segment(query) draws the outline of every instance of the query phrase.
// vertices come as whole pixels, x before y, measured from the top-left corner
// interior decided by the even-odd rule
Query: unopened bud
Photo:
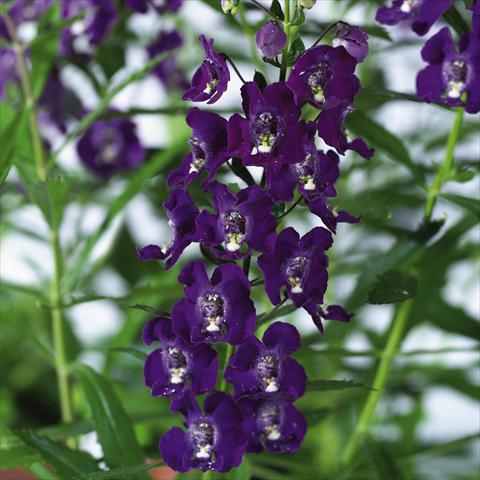
[[[300,8],[311,9],[315,5],[317,0],[298,0],[298,7]]]
[[[235,15],[238,11],[240,0],[221,0],[221,6],[224,13],[227,14]]]

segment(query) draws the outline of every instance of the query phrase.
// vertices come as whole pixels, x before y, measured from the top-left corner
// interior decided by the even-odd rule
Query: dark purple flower
[[[314,323],[318,329],[320,333],[324,332],[323,324],[322,323],[322,319],[340,321],[338,322],[346,323],[350,322],[353,315],[348,313],[344,308],[338,305],[320,306],[313,303],[309,303],[304,305],[305,310],[310,314]]]
[[[73,43],[75,39],[81,35],[86,35],[90,44],[98,44],[116,20],[117,16],[115,5],[112,0],[63,0],[61,4],[62,19],[69,19],[78,15],[84,15],[84,17],[76,21],[62,32],[61,41],[61,52],[65,55],[69,55],[75,51]]]
[[[249,441],[247,448],[247,452],[253,452],[258,453],[264,450],[270,453],[293,453],[298,451],[306,432],[307,426],[305,419],[301,413],[290,403],[284,400],[279,399],[275,400],[255,400],[245,397],[237,400],[237,405],[241,412],[243,417],[243,429]]]
[[[212,194],[214,205],[217,215],[212,214],[204,209],[197,218],[197,229],[198,241],[212,252],[216,257],[226,259],[234,259],[243,258],[251,253],[252,249],[262,252],[268,252],[272,250],[275,237],[276,222],[271,212],[273,204],[269,195],[257,186],[250,186],[233,195],[225,185],[215,182],[206,187],[206,190]]]
[[[459,43],[459,52],[455,47],[449,27],[444,27],[426,42],[422,50],[422,57],[429,65],[417,75],[417,96],[428,102],[437,101],[453,106],[463,105],[464,103],[461,97],[466,93],[466,111],[473,114],[480,111],[480,37],[470,33],[463,35]]]
[[[191,87],[184,92],[182,99],[197,102],[207,101],[208,104],[212,104],[219,100],[227,88],[228,83],[230,79],[230,74],[226,63],[223,57],[217,53],[213,47],[213,39],[207,40],[202,34],[199,39],[205,51],[205,59],[193,75]]]
[[[188,86],[188,83],[184,73],[179,66],[175,57],[175,51],[183,45],[183,39],[180,33],[176,29],[168,32],[164,31],[160,33],[156,40],[147,47],[147,51],[150,59],[165,52],[170,52],[172,53],[159,63],[152,69],[152,73],[158,78],[167,89],[173,89],[177,88],[182,90]]]
[[[161,348],[157,349],[148,355],[144,367],[145,384],[152,388],[152,396],[181,396],[187,390],[191,390],[193,394],[198,395],[214,389],[217,381],[218,361],[216,351],[209,346],[204,344],[193,346],[174,334],[171,319],[163,317],[156,317],[147,322],[142,333],[142,339],[146,346],[157,340],[161,343]]]
[[[256,42],[257,46],[261,51],[263,56],[268,59],[272,59],[282,52],[287,42],[287,37],[282,27],[275,21],[269,21],[258,30],[256,34]]]
[[[377,10],[376,16],[376,20],[380,23],[388,25],[395,25],[407,20],[412,22],[412,30],[419,35],[423,36],[428,32],[431,27],[450,6],[453,0],[393,0],[390,7],[382,6]]]
[[[264,254],[259,257],[258,264],[264,275],[265,290],[273,305],[279,304],[281,300],[281,289],[286,286],[286,294],[297,307],[302,307],[307,303],[322,304],[325,291],[327,287],[328,275],[327,271],[328,259],[325,253],[331,246],[333,242],[331,232],[321,227],[316,227],[301,238],[293,228],[289,227],[281,232],[277,237],[274,252],[270,255]]]
[[[480,3],[478,0],[471,6],[472,14],[472,32],[476,37],[480,37]]]
[[[345,132],[344,125],[345,118],[354,110],[351,106],[340,105],[332,109],[320,113],[316,123],[318,135],[330,146],[336,149],[337,152],[342,155],[348,150],[352,150],[368,160],[373,156],[374,150],[369,148],[363,139],[357,137],[351,141],[348,140]]]
[[[132,10],[138,13],[147,13],[149,5],[159,13],[172,12],[176,12],[180,8],[182,4],[182,0],[125,0],[125,4]]]
[[[256,83],[248,82],[241,89],[243,102],[242,103],[246,118],[235,113],[228,121],[228,151],[233,156],[240,157],[245,165],[257,165],[267,168],[277,168],[284,163],[297,163],[304,158],[303,145],[307,136],[305,124],[300,118],[300,109],[295,103],[292,92],[287,86],[285,82],[280,82],[269,85],[262,92]]]
[[[327,110],[341,104],[351,104],[360,87],[360,83],[354,73],[357,62],[355,58],[350,55],[344,47],[333,47],[326,45],[311,48],[304,52],[294,64],[288,80],[288,85],[295,94],[295,100],[299,106],[308,103],[320,109]]]
[[[204,400],[204,414],[201,410],[195,398],[191,392],[187,392],[182,398],[172,401],[171,410],[175,412],[180,412],[184,415],[186,432],[176,426],[162,436],[159,447],[161,455],[166,464],[176,471],[185,472],[193,468],[197,468],[203,471],[212,470],[222,472],[226,472],[240,464],[246,449],[247,440],[241,427],[242,417],[232,398],[227,393],[217,392],[210,395]]]
[[[11,48],[0,47],[0,67],[1,72],[0,79],[0,100],[4,100],[6,97],[6,93],[7,85],[18,80],[17,64],[17,60],[15,51]]]
[[[111,120],[98,120],[91,125],[85,132],[77,143],[77,152],[84,166],[95,175],[101,178],[107,178],[119,172],[135,168],[142,164],[145,158],[145,151],[140,143],[136,133],[136,126],[130,119],[113,119]]]
[[[255,305],[250,298],[250,282],[241,268],[235,264],[224,264],[216,268],[209,281],[204,264],[196,260],[186,265],[182,270],[179,276],[179,281],[185,285],[185,298],[181,300],[172,308],[173,331],[192,344],[227,342],[233,345],[240,344],[254,332],[256,319]]]
[[[167,182],[171,186],[185,186],[200,175],[205,169],[208,173],[207,182],[215,175],[221,164],[225,162],[227,158],[226,150],[227,144],[227,121],[222,117],[215,113],[201,110],[197,108],[192,108],[187,115],[186,122],[192,130],[192,136],[190,140],[191,149],[191,153],[187,155],[179,168],[172,171],[169,176]]]
[[[195,222],[199,213],[198,209],[187,192],[181,189],[172,190],[168,199],[163,205],[166,210],[170,225],[173,233],[171,242],[168,247],[161,247],[151,244],[139,249],[138,253],[140,261],[157,260],[166,260],[165,267],[167,269],[171,268],[176,262],[182,253],[190,244],[196,240],[196,229]]]
[[[255,399],[282,399],[293,401],[303,395],[306,387],[306,375],[302,365],[288,356],[300,348],[300,335],[294,326],[281,322],[275,322],[265,331],[262,342],[254,336],[249,337],[239,346],[229,362],[224,375],[225,379],[234,386],[234,398],[238,399],[245,396]]]
[[[368,54],[368,36],[362,28],[350,25],[342,22],[336,32],[333,38],[332,43],[334,47],[343,46],[351,56],[355,58],[358,63],[364,62]]]

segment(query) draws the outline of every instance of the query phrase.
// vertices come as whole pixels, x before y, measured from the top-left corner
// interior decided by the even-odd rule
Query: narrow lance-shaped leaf
[[[417,281],[414,276],[399,270],[391,270],[378,276],[378,279],[369,293],[369,303],[374,304],[387,304],[401,302],[415,296],[417,291]]]

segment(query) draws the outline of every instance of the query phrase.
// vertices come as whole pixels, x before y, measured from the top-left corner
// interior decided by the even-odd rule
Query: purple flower
[[[193,75],[191,87],[183,93],[183,99],[198,102],[207,101],[208,104],[212,104],[219,100],[227,88],[228,83],[230,79],[230,74],[226,63],[223,57],[217,53],[213,47],[213,38],[208,41],[202,34],[199,39],[205,51],[205,59],[201,65]]]
[[[388,25],[395,25],[407,20],[412,22],[412,30],[419,35],[423,36],[428,32],[431,27],[450,6],[453,0],[393,0],[390,7],[382,6],[377,10],[376,16],[376,20],[380,23]]]
[[[253,452],[258,453],[264,450],[270,453],[293,453],[298,451],[306,432],[307,425],[304,417],[292,404],[284,400],[279,399],[275,400],[254,400],[244,397],[237,401],[237,405],[243,416],[243,428],[248,440],[247,452]]]
[[[228,122],[228,149],[231,155],[242,158],[244,165],[257,165],[267,168],[277,168],[283,163],[297,163],[304,158],[303,145],[307,136],[305,123],[299,120],[300,116],[300,109],[295,103],[292,92],[284,81],[268,85],[262,92],[256,83],[248,82],[242,86],[243,109],[247,118],[234,114]]]
[[[173,333],[171,319],[163,317],[156,317],[147,322],[142,333],[142,340],[147,346],[156,341],[161,342],[161,348],[157,349],[148,355],[144,367],[145,384],[152,388],[152,396],[182,396],[186,390],[190,390],[196,395],[204,393],[215,388],[217,378],[218,364],[217,354],[213,348],[204,344],[194,346],[187,343]]]
[[[344,308],[338,305],[321,306],[311,303],[309,303],[304,305],[305,310],[310,314],[314,323],[318,329],[320,333],[324,332],[323,324],[322,323],[322,319],[340,321],[338,322],[346,323],[350,322],[353,315],[349,314]]]
[[[257,186],[250,186],[240,191],[236,194],[231,193],[225,185],[215,182],[205,188],[212,194],[214,205],[217,215],[212,214],[204,209],[197,218],[197,229],[198,241],[212,252],[216,257],[224,259],[236,259],[243,258],[250,254],[252,249],[262,252],[268,252],[272,250],[275,238],[276,222],[271,212],[273,204],[269,195]]]
[[[207,182],[214,176],[219,168],[227,159],[226,149],[227,145],[227,121],[219,115],[212,112],[202,111],[197,108],[191,108],[186,118],[186,123],[192,128],[192,136],[190,140],[191,149],[191,153],[187,155],[179,168],[172,171],[169,176],[167,181],[168,185],[185,186],[200,175],[205,169],[208,173]]]
[[[61,11],[63,19],[69,19],[78,15],[84,15],[84,17],[76,21],[62,32],[61,41],[61,50],[64,55],[69,55],[75,51],[73,43],[75,39],[81,35],[86,35],[90,44],[98,44],[116,20],[117,16],[115,6],[112,0],[63,0],[61,4],[62,9]]]
[[[204,414],[201,410],[195,398],[191,392],[187,392],[182,398],[173,401],[170,410],[184,414],[187,433],[176,426],[162,436],[159,447],[161,455],[166,464],[176,471],[186,472],[194,467],[204,471],[211,470],[222,472],[226,472],[240,464],[246,449],[247,441],[241,427],[242,417],[232,398],[227,393],[217,392],[210,395],[204,400]]]
[[[185,298],[179,301],[173,308],[172,315],[174,332],[192,344],[227,342],[233,345],[240,344],[254,332],[256,319],[255,305],[250,298],[250,282],[241,268],[235,264],[224,264],[216,268],[209,281],[203,262],[195,261],[186,265],[182,270],[179,276],[179,281],[185,285]]]
[[[136,133],[136,126],[130,119],[113,119],[111,120],[98,120],[89,127],[77,143],[77,152],[84,166],[95,175],[104,179],[110,177],[119,172],[135,168],[142,164],[145,158],[145,151],[140,143]]]
[[[168,247],[161,247],[151,244],[139,249],[138,253],[140,261],[157,260],[166,260],[165,267],[167,269],[171,268],[176,262],[182,253],[190,244],[196,240],[196,229],[195,222],[199,213],[198,209],[187,192],[181,189],[172,190],[168,199],[163,205],[166,210],[170,225],[173,233],[172,240]]]
[[[274,21],[269,21],[258,30],[256,34],[256,42],[257,46],[261,51],[263,56],[268,59],[272,59],[282,52],[287,42],[287,37],[283,29]]]
[[[332,42],[333,46],[336,47],[343,46],[351,56],[355,58],[358,63],[364,62],[368,54],[368,36],[362,28],[350,25],[342,22],[336,32]]]
[[[168,90],[177,88],[182,90],[188,86],[187,80],[183,72],[180,68],[175,58],[174,53],[177,49],[183,45],[183,39],[180,33],[175,30],[167,32],[161,32],[156,40],[147,47],[147,51],[150,59],[165,52],[173,52],[169,56],[156,65],[152,70],[152,72]]]
[[[0,76],[0,100],[4,100],[7,94],[6,90],[9,83],[16,82],[18,79],[17,64],[17,60],[16,56],[15,51],[11,48],[0,47],[0,69],[2,73]]]
[[[172,12],[176,12],[180,8],[182,4],[182,0],[125,0],[125,4],[132,10],[138,13],[147,13],[149,5],[159,13]]]
[[[316,227],[301,238],[293,228],[289,227],[281,232],[277,237],[274,252],[270,255],[264,254],[259,257],[258,264],[264,275],[265,289],[270,300],[275,306],[281,302],[281,289],[286,286],[286,294],[297,307],[302,307],[307,303],[322,304],[325,291],[327,287],[328,275],[327,271],[328,261],[325,251],[331,247],[333,241],[331,233],[322,227]]]
[[[311,48],[304,52],[295,63],[288,80],[288,86],[294,91],[296,104],[301,105],[307,102],[319,109],[328,110],[340,104],[351,104],[360,87],[360,83],[354,73],[357,62],[355,58],[350,55],[344,47],[334,47],[323,45]]]
[[[352,150],[368,160],[373,156],[374,150],[369,148],[363,139],[357,138],[349,141],[345,133],[344,124],[345,119],[354,109],[350,106],[340,105],[332,109],[320,113],[316,123],[318,135],[330,146],[335,148],[338,153],[342,155],[348,150]]]
[[[53,0],[14,0],[8,12],[9,15],[14,25],[16,26],[24,22],[30,22],[37,21],[43,14],[51,4]],[[0,37],[10,39],[10,35],[6,26],[3,16],[0,16]]]
[[[265,331],[262,342],[254,336],[249,337],[239,346],[229,362],[224,375],[225,379],[234,386],[234,398],[238,399],[245,396],[255,399],[282,399],[293,401],[303,395],[306,387],[306,375],[302,366],[296,361],[288,357],[292,353],[300,348],[300,335],[294,326],[281,322],[275,322]]]
[[[467,112],[474,114],[480,111],[480,37],[470,33],[463,35],[459,43],[459,51],[456,50],[449,28],[445,27],[426,42],[422,50],[422,57],[429,65],[417,75],[417,96],[428,102],[437,101],[453,106],[463,105],[464,103],[461,97],[466,93],[466,100],[465,104]]]

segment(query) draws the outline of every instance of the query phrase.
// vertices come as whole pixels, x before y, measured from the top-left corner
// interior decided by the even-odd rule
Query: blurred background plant
[[[268,18],[251,2],[232,3],[236,16],[222,14],[227,2],[196,0],[156,2],[127,0],[62,2],[21,0],[2,3],[0,24],[1,283],[1,330],[0,465],[2,478],[20,478],[19,468],[35,478],[145,478],[171,478],[166,470],[159,470],[158,436],[181,422],[181,416],[169,414],[167,400],[152,397],[143,382],[141,327],[152,314],[168,310],[183,294],[176,280],[181,264],[166,272],[160,264],[139,263],[135,247],[149,243],[168,242],[170,234],[162,204],[166,199],[165,179],[189,150],[190,131],[184,120],[188,105],[179,98],[204,54],[197,40],[200,33],[215,38],[216,51],[227,52],[249,81],[257,69],[273,82],[274,68],[263,63],[255,44],[255,34]],[[405,26],[385,29],[374,22],[378,0],[318,0],[298,32],[308,48],[330,23],[341,20],[363,27],[369,36],[370,53],[359,72],[363,86],[347,124],[349,132],[363,137],[377,152],[369,162],[351,152],[342,160],[336,207],[363,217],[359,225],[340,224],[330,259],[329,303],[341,303],[356,315],[348,326],[329,324],[321,337],[306,313],[279,309],[274,316],[296,324],[302,334],[302,348],[294,355],[305,367],[312,382],[296,406],[306,415],[310,430],[298,455],[248,455],[242,466],[223,476],[234,479],[339,478],[476,479],[480,468],[478,343],[480,299],[479,258],[479,162],[480,146],[478,116],[465,114],[460,128],[458,110],[420,102],[414,95],[416,73],[425,66],[419,54],[424,42]],[[447,22],[458,36],[470,27],[469,0],[456,0],[429,36]],[[240,80],[233,74],[227,94],[210,109],[226,115],[238,110]],[[303,233],[316,225],[306,207],[291,212],[288,221]],[[437,181],[449,145],[454,146],[453,167]],[[257,311],[272,309],[267,298],[256,292]],[[202,257],[197,245],[186,250],[190,259]],[[101,156],[103,168],[91,163],[92,151]],[[121,152],[125,162],[119,166],[108,161]],[[232,184],[236,177],[225,171],[221,181]],[[381,387],[370,392],[363,386]],[[456,125],[458,140],[451,137]]]

